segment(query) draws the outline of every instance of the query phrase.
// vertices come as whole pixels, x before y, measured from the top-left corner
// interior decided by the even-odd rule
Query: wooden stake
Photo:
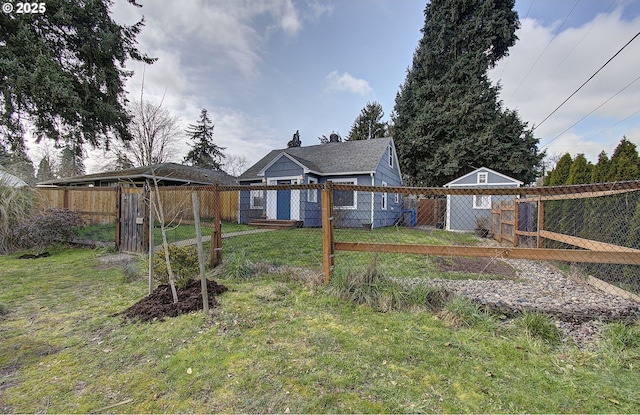
[[[202,239],[200,219],[199,208],[199,203],[197,193],[193,191],[192,195],[192,199],[196,232],[196,236],[200,271],[202,296],[203,300],[203,311],[206,317],[209,313],[208,291],[207,288],[207,282],[205,273],[204,254]]]
[[[151,294],[153,290],[153,285],[154,263],[153,264],[154,257],[154,239],[153,235],[154,229],[153,199],[153,192],[149,190],[149,239],[148,243],[149,261],[149,280],[148,282],[149,294]]]

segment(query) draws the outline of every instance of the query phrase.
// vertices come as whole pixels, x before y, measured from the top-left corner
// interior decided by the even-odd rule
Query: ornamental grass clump
[[[334,275],[328,290],[342,300],[352,301],[358,304],[365,304],[374,309],[384,312],[404,308],[407,304],[407,296],[397,283],[393,281],[378,269],[377,264],[376,257],[374,257],[369,266],[363,271],[352,271],[346,274],[342,274]]]
[[[5,253],[12,252],[19,249],[19,233],[17,233],[17,227],[28,219],[32,210],[34,203],[34,192],[32,189],[25,187],[18,188],[10,186],[5,180],[0,179],[0,253]]]

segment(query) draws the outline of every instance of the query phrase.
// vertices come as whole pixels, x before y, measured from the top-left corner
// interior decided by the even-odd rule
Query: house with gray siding
[[[487,224],[491,224],[491,209],[492,203],[504,200],[512,200],[515,196],[475,195],[447,195],[446,223],[446,229],[453,231],[473,231],[476,226],[476,222],[478,218],[487,218]],[[443,187],[456,188],[454,187],[477,188],[508,187],[519,187],[523,185],[523,182],[485,167],[481,167],[450,182]]]
[[[389,137],[358,141],[334,142],[317,145],[273,150],[246,171],[238,178],[238,182],[252,190],[240,191],[240,223],[248,223],[257,219],[298,221],[303,227],[321,227],[321,204],[320,190],[264,190],[260,186],[271,185],[319,184],[330,181],[334,183],[372,186],[402,186],[402,181],[393,139]],[[334,213],[337,227],[361,227],[369,223],[374,228],[394,225],[401,216],[402,199],[400,194],[392,194],[355,191],[335,191],[334,196]]]

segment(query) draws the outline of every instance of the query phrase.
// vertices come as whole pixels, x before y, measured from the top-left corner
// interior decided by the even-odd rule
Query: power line
[[[544,81],[539,82],[533,89],[534,92],[532,94],[527,100],[528,101],[530,100],[542,90],[538,86],[543,83],[547,81],[569,57],[586,37],[597,24],[600,19],[607,13],[616,2],[618,0],[612,0],[612,1],[605,11],[599,14],[597,18],[593,22],[589,28],[584,34],[581,38],[574,46],[569,53],[565,54],[563,58],[556,66],[552,72],[548,75]]]
[[[548,48],[553,41],[557,36],[561,29],[568,19],[577,5],[581,0],[576,0],[572,8],[567,15],[560,26],[557,28],[552,37],[536,60],[530,68],[524,77],[509,98],[509,99],[515,95],[529,75],[533,69],[537,64]]]
[[[575,126],[581,122],[596,111],[606,104],[618,95],[628,88],[637,81],[640,80],[640,76],[639,76],[615,94],[599,105],[594,109],[579,120],[567,128],[544,145],[541,147],[545,147]]]
[[[531,129],[534,130],[539,127],[556,112],[589,82],[605,67],[619,54],[631,43],[639,36],[640,36],[640,32],[639,32],[630,40],[607,61],[592,75],[577,89],[558,106],[538,124]]]

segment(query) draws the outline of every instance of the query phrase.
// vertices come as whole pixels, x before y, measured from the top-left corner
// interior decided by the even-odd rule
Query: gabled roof
[[[507,182],[513,183],[519,186],[523,185],[523,182],[511,177],[493,170],[486,167],[481,167],[451,181],[445,184],[443,187],[447,187],[459,185],[455,182],[461,181],[466,178],[479,172],[485,171],[496,175],[502,178]],[[494,185],[497,183],[487,183],[487,185]],[[464,186],[470,186],[470,184],[464,184]]]
[[[329,143],[311,146],[273,150],[242,174],[237,180],[242,181],[255,180],[262,177],[265,170],[281,157],[285,156],[293,160],[307,171],[323,175],[360,174],[367,174],[375,172],[381,159],[388,147],[393,141],[391,137],[364,140]]]
[[[228,185],[233,185],[237,183],[234,177],[222,171],[216,170],[212,170],[172,163],[165,163],[148,166],[128,169],[117,171],[110,171],[68,178],[51,180],[39,183],[38,186],[55,186],[86,185],[98,182],[106,183],[107,182],[130,182],[143,181],[147,179],[153,179],[154,174],[158,181],[166,185],[170,184],[181,185],[189,184],[192,185],[209,185],[213,184]]]
[[[25,181],[1,169],[0,170],[0,186],[17,187],[23,187],[29,185]]]

